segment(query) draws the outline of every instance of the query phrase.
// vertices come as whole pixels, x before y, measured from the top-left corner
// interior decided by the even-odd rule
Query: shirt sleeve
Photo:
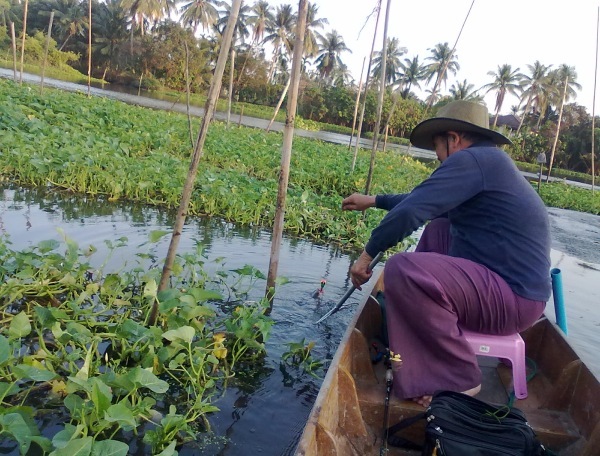
[[[387,250],[409,235],[426,222],[450,211],[476,195],[483,190],[484,186],[483,174],[476,159],[467,148],[451,155],[424,181],[416,187],[409,194],[397,195],[397,199],[383,194],[380,206],[380,196],[376,200],[377,207],[391,207],[389,211],[377,227],[373,230],[370,238],[364,249],[372,258],[380,251]]]

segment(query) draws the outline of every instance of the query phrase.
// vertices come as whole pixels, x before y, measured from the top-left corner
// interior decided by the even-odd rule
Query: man
[[[481,374],[474,355],[461,330],[498,335],[512,334],[530,327],[541,315],[550,294],[550,237],[547,211],[539,196],[518,170],[508,155],[496,146],[511,143],[506,137],[490,129],[488,111],[483,105],[465,101],[455,101],[441,108],[436,117],[421,122],[412,132],[410,140],[417,147],[434,150],[441,164],[427,179],[407,194],[374,196],[353,194],[341,203],[344,210],[364,210],[370,207],[388,209],[388,213],[373,232],[361,255],[351,268],[352,283],[358,287],[370,279],[368,264],[379,251],[386,251],[429,220],[415,252],[395,254],[386,263],[384,273],[387,321],[390,350],[401,355],[402,364],[394,369],[394,391],[403,399],[411,398],[424,406],[428,405],[434,392],[443,389],[475,395],[481,388]]]

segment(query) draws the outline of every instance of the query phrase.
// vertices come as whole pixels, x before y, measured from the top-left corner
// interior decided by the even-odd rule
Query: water
[[[276,322],[267,347],[269,354],[260,368],[258,376],[242,388],[230,388],[216,404],[222,411],[210,419],[213,431],[226,438],[207,445],[203,450],[183,450],[179,454],[196,455],[284,455],[292,453],[317,394],[321,381],[280,363],[281,354],[287,350],[286,342],[317,341],[314,354],[317,359],[330,360],[352,315],[349,309],[337,313],[318,326],[314,324],[349,288],[348,270],[354,258],[334,247],[318,245],[295,238],[284,237],[280,257],[279,274],[290,279],[290,283],[281,287],[275,299],[272,316]],[[143,251],[149,232],[160,229],[170,230],[173,223],[172,212],[137,205],[104,202],[58,193],[45,194],[36,190],[0,188],[0,229],[10,235],[15,250],[52,238],[61,240],[60,228],[83,248],[91,244],[99,249],[93,258],[101,262],[107,251],[104,241],[127,236],[130,249],[116,251],[107,267],[116,269],[131,261],[133,251]],[[561,268],[569,328],[569,339],[577,352],[600,378],[600,361],[595,353],[600,345],[600,292],[596,285],[600,280],[600,217],[571,211],[550,209],[553,238],[552,266]],[[203,243],[209,260],[225,256],[227,268],[233,269],[250,264],[267,273],[270,247],[270,233],[264,230],[238,227],[214,218],[187,219],[179,248],[180,252],[193,249],[198,241]],[[167,235],[158,245],[157,255],[163,259],[170,240]],[[327,280],[324,296],[317,298],[312,297],[322,278]],[[349,300],[350,307],[360,301],[362,292],[357,291]],[[553,319],[553,306],[550,300],[547,314]],[[256,298],[265,291],[261,283]]]

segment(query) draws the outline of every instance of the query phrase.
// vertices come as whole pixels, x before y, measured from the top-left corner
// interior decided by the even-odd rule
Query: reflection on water
[[[339,312],[316,327],[313,323],[340,298],[349,287],[348,271],[353,259],[336,248],[317,245],[296,238],[284,237],[278,272],[291,280],[277,291],[272,316],[276,322],[268,347],[268,356],[252,375],[246,375],[215,404],[223,411],[211,418],[211,426],[217,435],[227,437],[204,443],[204,449],[190,448],[182,450],[181,455],[240,455],[259,454],[272,455],[291,454],[318,392],[321,381],[279,362],[282,354],[287,350],[286,342],[317,341],[314,351],[316,359],[331,360],[351,316],[350,310]],[[146,250],[149,233],[154,230],[170,230],[173,224],[173,212],[121,202],[114,203],[60,192],[46,192],[16,188],[5,188],[0,194],[0,231],[10,234],[14,249],[20,249],[51,238],[60,240],[59,227],[83,248],[91,244],[98,248],[94,261],[103,262],[108,250],[104,241],[127,237],[129,247],[115,251],[106,268],[118,269],[133,261],[133,253]],[[553,238],[552,266],[561,268],[569,326],[569,339],[578,353],[599,377],[600,363],[595,353],[600,345],[600,292],[595,284],[600,283],[600,217],[568,211],[550,209]],[[201,243],[210,261],[224,256],[228,270],[249,264],[266,273],[268,266],[270,247],[270,232],[256,228],[242,228],[215,218],[188,218],[178,252],[190,251]],[[156,246],[157,258],[164,258],[170,240],[167,235]],[[323,277],[327,280],[324,295],[314,295]],[[361,299],[361,291],[349,299],[350,306]],[[548,316],[554,320],[551,301],[547,309]],[[261,288],[252,299],[260,299]]]

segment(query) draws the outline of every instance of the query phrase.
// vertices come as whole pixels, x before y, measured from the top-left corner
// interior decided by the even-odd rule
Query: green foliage
[[[207,259],[198,252],[177,257],[171,288],[159,293],[153,277],[160,275],[159,266],[140,263],[115,275],[93,269],[88,262],[92,249],[81,250],[72,240],[43,242],[22,251],[10,250],[8,239],[0,239],[0,309],[3,325],[0,330],[0,431],[4,438],[17,442],[23,455],[34,444],[51,454],[128,454],[127,442],[144,430],[144,441],[155,454],[176,454],[175,447],[196,438],[198,433],[209,429],[206,415],[218,411],[210,399],[224,388],[236,370],[236,364],[261,361],[272,321],[266,314],[266,303],[243,302],[228,283],[229,271],[217,270],[217,279],[208,277],[202,268]],[[41,436],[36,422],[42,411],[64,416],[65,427],[49,439]],[[146,320],[155,299],[160,303],[158,326],[148,326]],[[252,281],[262,277],[256,270],[244,268],[234,272],[239,276],[250,274]],[[158,235],[153,234],[147,246],[152,253]],[[126,240],[121,241],[110,246],[115,249],[126,247]],[[222,312],[223,305],[235,309],[231,313]],[[228,291],[230,299],[225,301],[222,291]],[[41,397],[35,392],[46,391]]]

